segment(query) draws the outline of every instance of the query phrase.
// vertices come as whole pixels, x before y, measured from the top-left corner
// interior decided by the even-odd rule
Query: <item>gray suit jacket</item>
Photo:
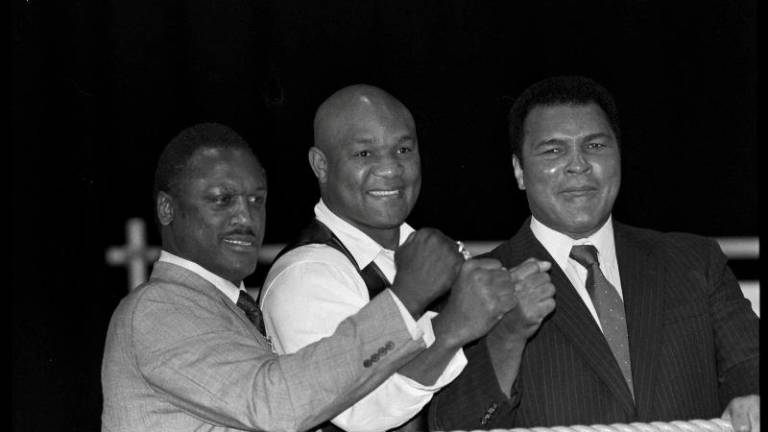
[[[372,390],[424,348],[423,341],[412,339],[391,296],[382,292],[358,313],[341,323],[334,334],[291,355],[279,356],[272,353],[266,341],[240,309],[211,284],[196,274],[176,265],[163,262],[155,264],[150,280],[123,299],[113,314],[108,331],[102,367],[103,400],[102,427],[104,431],[141,431],[306,430],[338,414]]]

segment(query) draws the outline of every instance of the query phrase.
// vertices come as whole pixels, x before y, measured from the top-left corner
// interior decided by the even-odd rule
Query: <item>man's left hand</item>
[[[723,412],[722,419],[730,421],[735,432],[760,432],[760,395],[748,395],[750,396],[737,397],[732,400]]]

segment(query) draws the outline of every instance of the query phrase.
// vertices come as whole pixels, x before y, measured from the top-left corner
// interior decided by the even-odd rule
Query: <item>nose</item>
[[[374,174],[381,177],[393,177],[402,175],[404,168],[402,162],[397,158],[390,155],[382,155],[376,162],[374,170]]]
[[[252,227],[257,219],[252,213],[254,211],[249,204],[245,196],[238,196],[232,208],[232,222],[234,225]]]
[[[567,173],[580,174],[590,172],[592,167],[589,161],[580,150],[576,149],[571,155],[567,162],[566,169]]]

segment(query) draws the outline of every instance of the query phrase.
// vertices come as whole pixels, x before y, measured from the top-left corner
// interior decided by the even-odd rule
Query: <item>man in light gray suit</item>
[[[306,430],[331,418],[358,401],[425,348],[425,343],[413,317],[420,316],[427,304],[448,290],[467,299],[462,302],[471,325],[461,331],[483,336],[516,301],[510,277],[495,260],[463,260],[454,243],[437,230],[417,230],[396,252],[397,280],[354,315],[343,321],[332,335],[289,355],[276,356],[262,333],[260,312],[241,281],[254,271],[264,232],[267,189],[265,172],[243,138],[226,126],[208,123],[189,127],[172,140],[160,156],[155,179],[155,202],[163,249],[148,281],[124,298],[114,313],[108,331],[102,367],[103,402],[102,429],[108,431],[270,430]]]

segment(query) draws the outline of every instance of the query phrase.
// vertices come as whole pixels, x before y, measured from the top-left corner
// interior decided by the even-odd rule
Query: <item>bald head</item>
[[[415,132],[414,122],[409,110],[398,100],[385,91],[377,87],[363,84],[358,84],[346,87],[339,90],[326,99],[319,107],[316,112],[313,125],[314,133],[314,145],[324,151],[330,150],[332,144],[336,143],[349,128],[354,128],[372,117],[384,121],[399,121],[404,123]]]
[[[413,118],[407,108],[390,94],[378,88],[366,85],[354,85],[339,90],[322,103],[314,118],[314,145],[309,152],[309,162],[318,180],[323,201],[335,214],[358,228],[383,246],[394,250],[398,243],[399,228],[414,206],[420,190],[421,180],[419,151]]]

